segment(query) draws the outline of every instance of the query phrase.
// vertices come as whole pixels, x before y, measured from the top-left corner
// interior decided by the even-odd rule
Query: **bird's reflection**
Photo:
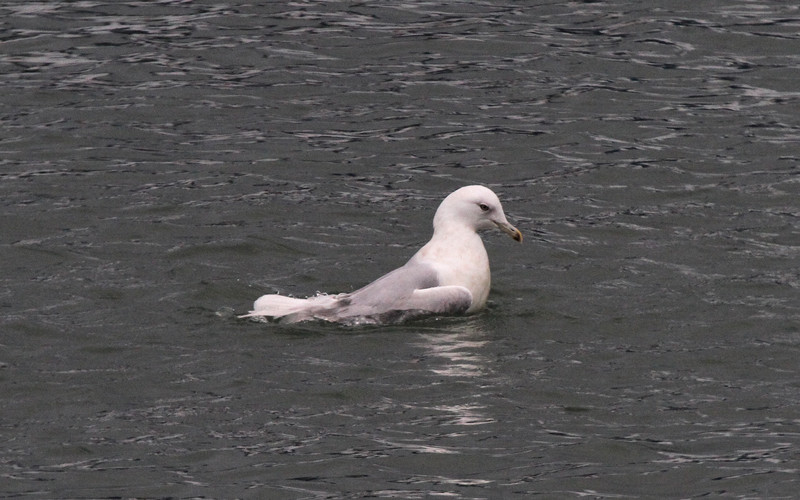
[[[418,346],[425,348],[429,356],[439,363],[432,362],[430,368],[435,374],[452,377],[474,377],[484,375],[488,372],[487,362],[484,356],[477,351],[489,342],[475,338],[472,334],[458,333],[440,333],[422,334]]]
[[[437,375],[446,377],[480,379],[491,375],[492,371],[483,350],[490,341],[486,337],[486,332],[477,324],[470,322],[456,328],[420,333],[415,346],[425,349],[428,368]],[[447,422],[457,425],[479,425],[495,422],[485,413],[486,406],[480,403],[481,395],[477,392],[471,396],[470,401],[444,402],[434,408],[452,415]],[[485,384],[477,383],[476,387]]]
[[[425,350],[428,356],[430,369],[436,374],[451,377],[476,377],[488,375],[491,371],[488,360],[484,354],[484,347],[490,342],[485,327],[478,318],[454,325],[448,325],[446,328],[420,332],[418,336],[419,340],[415,345]]]

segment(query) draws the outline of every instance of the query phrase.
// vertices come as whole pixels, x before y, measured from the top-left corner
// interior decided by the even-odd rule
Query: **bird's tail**
[[[253,306],[253,310],[247,314],[239,316],[240,318],[267,317],[278,319],[285,318],[290,322],[313,318],[316,312],[327,308],[333,305],[337,301],[337,296],[321,295],[313,296],[306,299],[295,298],[275,294],[271,295],[265,295],[257,299]]]

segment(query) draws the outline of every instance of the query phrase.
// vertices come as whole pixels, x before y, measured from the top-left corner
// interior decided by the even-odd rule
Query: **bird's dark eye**
[[[479,203],[479,208],[484,212],[488,211],[490,207],[486,204],[484,203]]]

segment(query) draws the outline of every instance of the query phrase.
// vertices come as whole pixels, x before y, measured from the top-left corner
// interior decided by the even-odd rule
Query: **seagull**
[[[479,185],[464,186],[453,192],[442,201],[433,218],[433,237],[410,258],[406,264],[353,292],[336,294],[319,294],[303,299],[274,294],[264,295],[256,300],[251,311],[239,318],[265,318],[284,323],[292,323],[309,320],[318,320],[351,325],[396,323],[431,315],[468,315],[485,308],[491,282],[488,256],[478,231],[498,229],[520,243],[523,238],[521,232],[507,221],[500,200],[491,189]]]

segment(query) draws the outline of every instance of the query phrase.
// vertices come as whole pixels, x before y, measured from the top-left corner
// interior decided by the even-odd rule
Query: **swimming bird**
[[[455,315],[475,313],[485,307],[491,282],[488,256],[478,231],[498,228],[520,243],[523,238],[521,232],[507,221],[500,201],[495,193],[487,187],[473,184],[454,191],[442,201],[433,218],[433,236],[407,263],[354,292],[331,295],[321,294],[304,299],[273,294],[262,296],[255,301],[252,311],[240,318],[264,317],[290,323],[314,319],[347,324],[378,324],[393,323],[428,315]]]

